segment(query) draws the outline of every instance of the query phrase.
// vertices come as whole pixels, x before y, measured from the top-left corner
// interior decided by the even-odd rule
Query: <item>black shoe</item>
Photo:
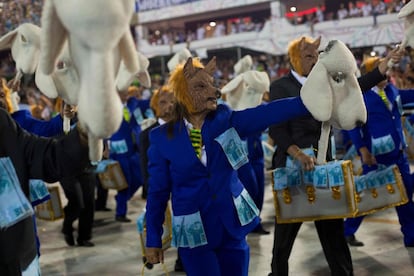
[[[64,235],[64,239],[68,246],[74,246],[75,244],[75,243],[72,231],[67,231],[64,229],[61,230],[61,231]]]
[[[177,258],[176,263],[175,261],[174,271],[177,272],[185,272],[184,267],[180,258]]]
[[[349,235],[351,236],[346,236],[345,238],[348,244],[351,246],[359,247],[364,246],[364,243],[356,239],[354,235]]]
[[[105,207],[101,208],[96,208],[95,211],[99,211],[106,212],[113,211],[109,208]]]
[[[116,215],[115,220],[119,222],[127,223],[131,222],[131,220],[125,216],[117,216]]]
[[[252,234],[253,233],[261,235],[266,235],[270,234],[270,232],[264,229],[262,225],[263,224],[259,224],[256,228],[252,230]]]
[[[86,240],[77,240],[77,242],[78,246],[89,247],[93,247],[94,245],[94,243],[90,241]]]

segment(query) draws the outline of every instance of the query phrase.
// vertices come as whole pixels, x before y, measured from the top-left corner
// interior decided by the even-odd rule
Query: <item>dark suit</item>
[[[23,191],[28,198],[29,196],[29,179],[41,179],[47,182],[56,182],[63,176],[68,176],[78,172],[84,167],[88,160],[88,151],[86,146],[80,146],[79,136],[76,130],[58,140],[53,139],[44,139],[33,136],[19,127],[5,110],[0,109],[0,158],[9,157],[15,169]],[[21,275],[21,273],[31,262],[35,257],[37,252],[36,248],[33,219],[29,217],[6,229],[0,230],[0,275]]]
[[[273,168],[282,167],[286,166],[287,150],[291,145],[296,145],[301,148],[318,147],[318,142],[321,132],[321,122],[316,121],[312,116],[304,116],[303,117],[287,121],[283,123],[270,127],[269,134],[277,146],[273,159]],[[343,219],[315,220],[315,224],[323,250],[329,265],[332,275],[352,275],[353,271],[351,255],[343,233],[344,231]],[[271,265],[273,276],[289,275],[288,260],[296,237],[302,223],[278,224],[276,220],[274,239],[273,256]],[[290,71],[289,74],[273,82],[270,87],[270,100],[292,97],[300,95],[300,90],[302,86]],[[385,78],[377,69],[359,78],[358,81],[362,91],[366,91]],[[330,144],[326,158],[328,160],[332,160]]]

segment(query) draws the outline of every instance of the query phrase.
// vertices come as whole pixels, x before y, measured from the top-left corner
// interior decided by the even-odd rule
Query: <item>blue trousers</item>
[[[407,246],[414,246],[414,203],[412,199],[413,193],[413,186],[412,177],[410,173],[409,163],[408,162],[405,155],[401,154],[400,158],[397,160],[399,161],[394,163],[399,167],[407,194],[409,200],[406,204],[399,206],[395,207],[399,220],[401,227],[401,231],[404,236],[404,244]],[[347,218],[345,221],[345,228],[344,232],[345,236],[349,236],[355,234],[363,220],[364,216],[353,218]],[[377,162],[383,164],[381,159],[377,159]],[[393,164],[388,162],[389,161],[384,164],[388,166]],[[364,174],[368,169],[364,168]]]
[[[135,193],[142,184],[142,179],[140,167],[140,159],[138,154],[134,154],[127,157],[117,158],[119,162],[129,187],[123,190],[119,191],[115,197],[116,203],[116,216],[126,216],[127,212],[127,202],[133,197]]]
[[[221,224],[217,226],[217,233],[214,244],[208,244],[204,246],[193,248],[178,248],[178,252],[182,260],[187,276],[228,276],[232,275],[243,276],[248,276],[249,260],[249,247],[245,239],[239,240],[235,239],[229,235]]]

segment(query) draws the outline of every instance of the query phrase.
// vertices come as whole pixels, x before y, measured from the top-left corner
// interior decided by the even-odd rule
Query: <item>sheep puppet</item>
[[[17,73],[14,79],[14,82],[19,81],[24,74],[34,74],[39,60],[40,44],[40,28],[34,24],[28,23],[23,23],[15,29],[7,33],[0,38],[0,50],[9,49],[11,50],[11,55],[15,63]],[[19,100],[17,92],[12,92],[12,103],[14,112],[18,110],[18,102]]]
[[[398,14],[398,18],[404,20],[404,37],[400,45],[396,46],[402,51],[408,46],[414,49],[414,1],[411,1],[407,3],[407,4],[403,6]],[[391,60],[389,60],[387,65],[390,68],[394,66],[394,62]]]
[[[79,91],[77,97],[77,103],[79,121],[88,134],[89,156],[92,163],[100,160],[102,156],[102,143],[101,139],[106,138],[117,131],[122,121],[122,105],[116,89],[115,78],[122,60],[127,70],[132,75],[140,70],[138,56],[129,27],[129,23],[134,11],[134,0],[90,0],[86,1],[80,0],[49,0],[44,2],[41,21],[42,30],[41,35],[41,48],[39,64],[39,71],[46,75],[50,75],[54,72],[56,62],[66,42],[70,56],[79,78]],[[65,101],[70,100],[62,97]]]
[[[226,96],[226,103],[234,110],[243,110],[243,109],[256,107],[262,103],[264,93],[269,91],[270,83],[269,77],[267,73],[254,70],[247,70],[252,67],[249,65],[245,66],[246,70],[242,69],[234,70],[241,73],[221,88],[222,94]],[[272,158],[274,151],[274,147],[265,141],[262,141],[262,146],[265,147],[265,160],[267,168],[271,166]],[[251,57],[248,55],[243,58],[238,62],[242,61],[243,63]]]
[[[367,117],[367,113],[361,90],[356,77],[357,68],[354,56],[345,44],[338,40],[331,40],[324,50],[319,56],[318,60],[301,89],[300,95],[305,105],[315,119],[322,122],[321,136],[318,143],[317,164],[324,164],[326,161],[326,155],[328,147],[330,128],[333,126],[340,129],[350,130],[366,122]]]
[[[398,15],[398,18],[403,19],[404,19],[404,38],[401,44],[401,48],[404,49],[407,45],[414,49],[414,2],[410,1],[401,9]]]

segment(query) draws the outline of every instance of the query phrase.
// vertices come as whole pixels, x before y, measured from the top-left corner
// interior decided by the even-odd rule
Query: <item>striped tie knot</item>
[[[379,95],[386,106],[388,107],[390,103],[384,90],[385,89],[379,89],[378,92]]]
[[[202,157],[201,156],[202,140],[201,134],[201,130],[199,129],[190,129],[190,139],[193,147],[195,151],[198,158]]]
[[[125,106],[123,109],[123,116],[125,120],[125,121],[130,122],[130,117],[131,117],[130,113],[128,109],[129,108]]]

